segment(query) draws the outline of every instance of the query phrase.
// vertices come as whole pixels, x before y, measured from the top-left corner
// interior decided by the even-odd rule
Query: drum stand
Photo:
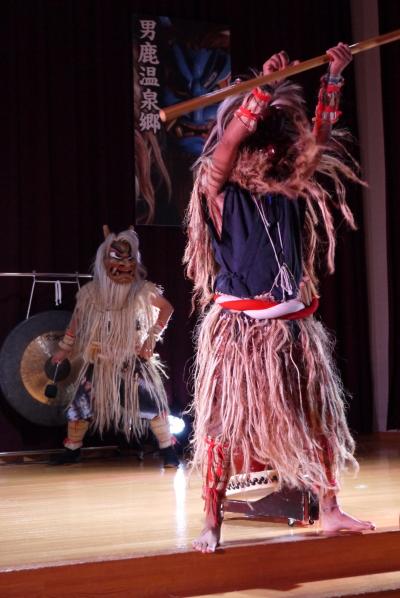
[[[303,526],[312,524],[319,519],[319,504],[317,496],[310,491],[284,488],[282,490],[275,492],[255,501],[251,501],[233,499],[229,497],[224,499],[222,505],[222,518],[229,512],[235,513],[243,515],[247,519],[260,519],[278,523],[286,522],[291,527],[297,525]]]

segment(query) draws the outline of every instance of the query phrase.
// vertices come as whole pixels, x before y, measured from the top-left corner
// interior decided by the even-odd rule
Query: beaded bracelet
[[[321,78],[321,85],[318,96],[318,101],[315,113],[315,118],[313,119],[317,128],[324,123],[335,124],[339,118],[342,112],[339,109],[340,96],[344,81],[342,77],[334,77],[326,75]]]

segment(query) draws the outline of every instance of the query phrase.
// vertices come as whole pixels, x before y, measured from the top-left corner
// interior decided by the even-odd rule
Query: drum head
[[[73,398],[74,383],[80,370],[80,360],[72,355],[70,360],[62,367],[62,375],[56,376],[54,381],[54,370],[50,365],[49,361],[58,348],[58,343],[63,337],[71,318],[71,312],[54,310],[39,313],[17,325],[7,337],[0,351],[0,386],[5,397],[10,404],[17,412],[28,420],[36,424],[51,426],[59,426],[66,423],[65,409]],[[55,383],[57,388],[55,393],[46,393],[46,387]]]
[[[232,500],[242,500],[248,502],[254,502],[262,499],[279,489],[278,477],[276,470],[265,470],[261,471],[253,472],[247,474],[244,473],[231,476],[228,483],[226,491],[226,497]]]

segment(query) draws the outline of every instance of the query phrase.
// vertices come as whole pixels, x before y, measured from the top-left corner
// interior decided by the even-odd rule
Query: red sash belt
[[[280,304],[278,302],[262,299],[237,299],[218,303],[222,308],[230,310],[241,311],[267,309]],[[319,303],[319,298],[314,297],[310,305],[299,311],[280,316],[279,319],[292,320],[302,319],[310,316],[318,309]],[[214,301],[218,296],[219,295],[214,295]],[[275,317],[270,319],[276,319]]]

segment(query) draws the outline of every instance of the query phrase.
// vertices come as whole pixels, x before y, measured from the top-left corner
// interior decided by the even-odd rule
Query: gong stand
[[[80,289],[80,279],[92,279],[91,274],[32,271],[28,273],[24,272],[0,272],[1,278],[30,278],[32,282],[25,319],[20,322],[9,332],[0,349],[0,387],[5,398],[14,409],[27,420],[35,424],[49,426],[60,426],[66,423],[65,409],[72,397],[74,382],[81,368],[81,361],[78,355],[73,355],[54,371],[55,367],[51,362],[51,358],[57,350],[59,342],[63,337],[72,315],[70,311],[59,309],[62,302],[62,284],[75,285]],[[31,315],[32,302],[38,284],[52,285],[54,289],[56,309]],[[48,391],[53,390],[53,395]]]
[[[33,271],[30,273],[8,273],[0,272],[0,277],[25,278],[32,278],[32,284],[27,311],[25,319],[29,319],[34,294],[37,284],[49,284],[54,286],[55,300],[55,305],[58,306],[62,304],[62,285],[69,284],[75,284],[79,291],[80,287],[80,279],[91,279],[93,275],[87,274],[80,274],[79,272],[71,273],[44,273]]]

